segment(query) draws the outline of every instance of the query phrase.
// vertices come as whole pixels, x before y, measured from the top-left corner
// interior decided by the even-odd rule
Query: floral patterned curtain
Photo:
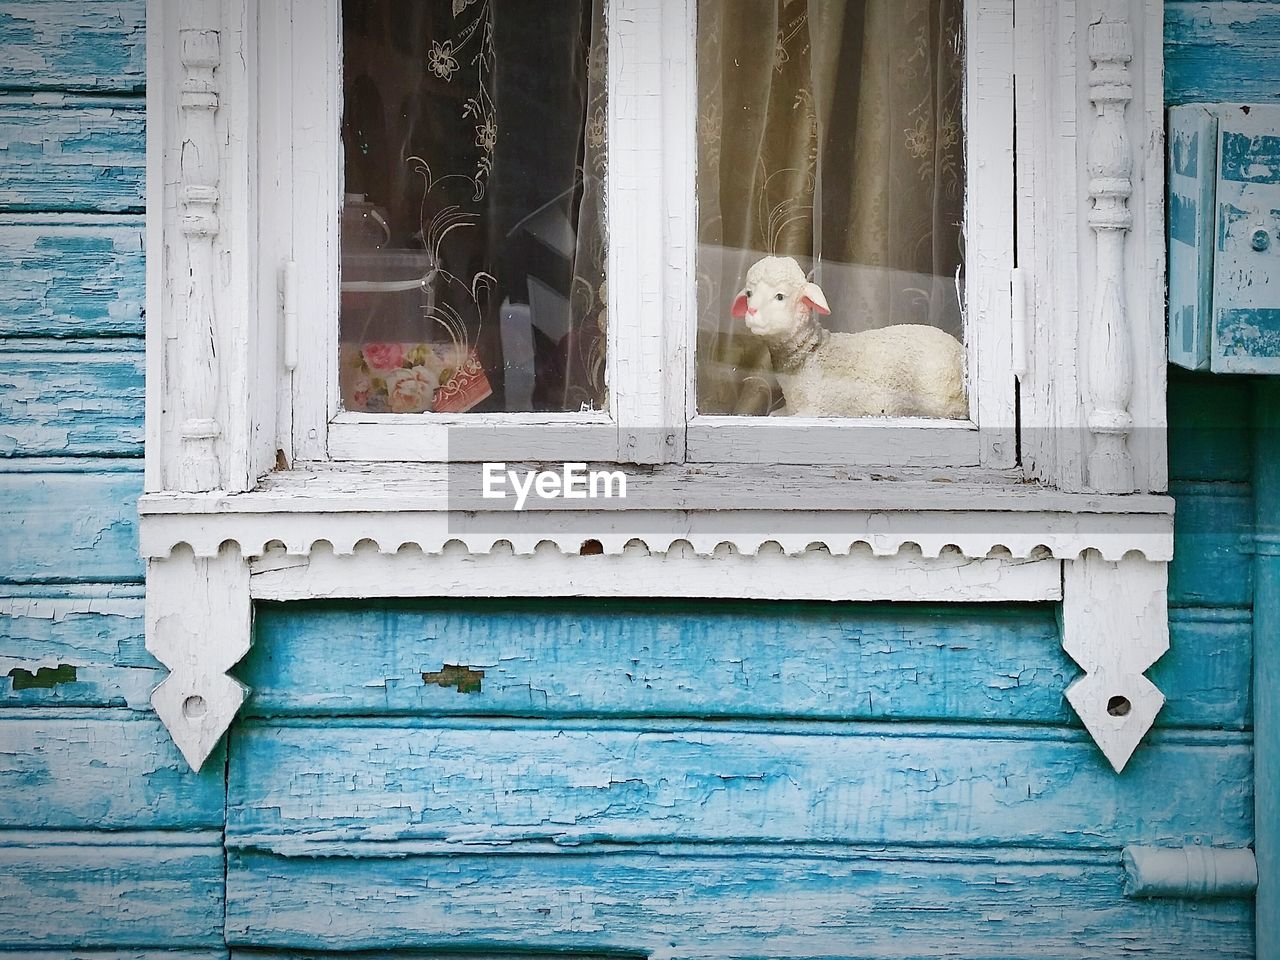
[[[750,263],[767,254],[792,255],[815,274],[833,308],[832,327],[855,331],[899,323],[929,323],[962,337],[956,282],[963,256],[962,230],[964,193],[962,0],[700,0],[698,34],[699,105],[699,410],[704,413],[765,413],[776,404],[767,349],[729,318],[729,307]]]
[[[344,406],[375,413],[602,409],[607,397],[604,380],[605,281],[606,63],[604,0],[343,0],[345,193],[343,260],[342,370]],[[395,290],[420,274],[426,277],[421,289]]]

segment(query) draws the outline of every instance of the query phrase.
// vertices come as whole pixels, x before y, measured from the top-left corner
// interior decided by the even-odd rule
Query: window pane
[[[574,412],[604,408],[605,294],[604,179],[607,153],[603,0],[343,0],[345,198],[341,232],[340,382],[344,409],[371,413]]]
[[[959,290],[963,257],[964,174],[962,0],[698,0],[699,95],[698,411],[703,414],[835,416],[920,416],[959,418],[967,415]]]

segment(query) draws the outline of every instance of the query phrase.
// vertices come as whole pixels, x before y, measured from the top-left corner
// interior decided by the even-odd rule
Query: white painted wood
[[[1020,379],[1021,455],[1027,477],[1067,490],[1083,490],[1083,436],[1076,363],[1079,301],[1081,189],[1077,159],[1077,117],[1081,93],[1078,89],[1076,2],[1046,4],[1036,0],[1015,0],[1015,21],[1017,204],[1017,264],[1024,275],[1028,296],[1028,373]]]
[[[375,415],[340,412],[328,423],[328,459],[335,461],[393,461],[435,463],[446,461],[596,460],[611,461],[619,459],[619,427],[608,413],[580,414]]]
[[[262,392],[262,365],[275,362],[274,336],[264,340],[256,312],[257,270],[256,187],[250,176],[256,153],[256,98],[248,87],[256,66],[246,0],[186,0],[164,3],[148,4],[149,69],[154,80],[148,84],[148,414],[148,489],[245,490],[273,461],[272,429],[259,426],[274,416],[271,396]]]
[[[265,215],[279,222],[280,246],[263,259],[273,279],[285,261],[296,261],[302,278],[298,306],[300,317],[299,361],[291,376],[287,395],[293,408],[291,446],[294,459],[319,460],[328,458],[327,425],[339,408],[338,362],[339,256],[339,229],[342,195],[342,154],[339,134],[341,110],[339,0],[288,0],[262,22],[261,46],[273,53],[270,61],[264,56],[258,95],[269,97],[280,83],[293,94],[289,99],[271,98],[269,118],[289,135],[277,147],[287,152],[285,186],[274,198],[263,197]]]
[[[545,549],[528,556],[504,551],[472,555],[460,547],[436,555],[413,551],[390,555],[367,546],[346,557],[322,550],[301,559],[276,550],[252,562],[251,594],[257,600],[437,596],[460,597],[637,597],[858,601],[1051,601],[1061,599],[1061,563],[1049,558],[1012,563],[1000,558],[970,559],[954,553],[932,558],[913,553],[885,558],[863,549],[841,557],[816,549],[791,557],[779,549],[751,556],[728,551],[702,554],[685,540],[654,554],[637,544],[619,554],[582,557]]]
[[[1014,265],[1014,0],[970,0],[966,5],[966,80],[965,107],[966,166],[965,239],[965,335],[969,361],[970,415],[979,428],[981,442],[980,463],[993,468],[1012,467],[1017,461],[1015,380],[1013,370],[1013,307],[1009,276]]]
[[[663,84],[684,74],[687,46],[668,47],[666,23],[691,21],[691,0],[612,0],[608,12],[609,56],[608,110],[609,124],[609,162],[606,205],[609,219],[609,370],[611,374],[611,404],[619,424],[619,460],[652,464],[670,460],[677,449],[674,425],[666,421],[668,379],[665,375],[667,328],[663,314],[668,306],[680,307],[679,286],[668,295],[669,271],[664,220],[671,213],[680,225],[687,211],[669,209],[664,180],[667,162],[663,135],[676,133],[666,121],[673,95],[684,96],[685,89],[667,90]],[[679,142],[672,144],[678,156],[684,153]],[[676,282],[688,285],[687,274]],[[682,175],[692,177],[691,165]]]
[[[1097,14],[1088,27],[1089,96],[1095,112],[1087,154],[1091,207],[1087,220],[1096,237],[1096,277],[1093,287],[1093,304],[1082,342],[1087,404],[1087,423],[1093,439],[1088,461],[1088,486],[1106,492],[1123,493],[1135,490],[1134,467],[1127,440],[1134,424],[1129,408],[1132,395],[1134,340],[1129,323],[1126,281],[1126,245],[1134,221],[1128,205],[1133,192],[1133,156],[1125,114],[1133,95],[1129,64],[1135,52],[1127,12],[1121,4],[1098,0]]]
[[[1062,614],[1063,649],[1086,672],[1066,690],[1066,697],[1115,770],[1120,773],[1164,704],[1164,697],[1144,672],[1168,651],[1167,563],[1131,554],[1115,562],[1091,550],[1065,565]]]
[[[251,642],[251,608],[248,565],[233,547],[211,557],[197,558],[186,550],[177,550],[167,558],[149,560],[147,567],[146,617],[146,648],[171,672],[152,692],[152,705],[192,768],[198,770],[228,727],[248,692],[226,672],[248,652]]]
[[[853,419],[784,417],[750,418],[756,422],[744,423],[745,418],[728,416],[699,416],[690,420],[687,431],[690,460],[704,463],[777,464],[838,464],[855,467],[882,467],[895,475],[906,469],[924,467],[976,467],[982,464],[986,440],[973,421],[896,418],[861,418]]]
[[[219,199],[219,157],[214,115],[218,108],[218,96],[213,74],[220,65],[219,31],[186,26],[179,31],[180,59],[184,75],[179,90],[180,179],[178,216],[183,240],[180,252],[186,283],[174,291],[179,358],[176,374],[183,388],[175,393],[181,413],[180,442],[176,481],[179,490],[206,491],[222,486],[216,443],[221,431],[216,410],[219,388],[214,349],[217,321],[214,289],[214,240],[220,230],[217,214]]]
[[[688,541],[700,555],[727,549],[750,555],[775,547],[796,555],[816,545],[834,555],[867,548],[880,557],[899,554],[911,544],[928,558],[954,551],[975,560],[997,555],[1012,560],[1049,556],[1070,560],[1091,549],[1116,560],[1135,550],[1151,560],[1168,560],[1172,552],[1172,516],[1157,504],[1151,513],[1111,513],[1089,502],[1061,503],[1058,510],[1011,509],[1006,511],[972,504],[966,509],[922,509],[920,486],[901,491],[896,503],[881,500],[868,508],[832,505],[816,508],[801,501],[780,500],[751,510],[707,508],[716,495],[713,489],[685,508],[672,507],[664,485],[626,500],[608,501],[616,507],[574,509],[585,501],[542,501],[550,506],[513,512],[511,500],[451,500],[447,485],[428,491],[413,485],[379,498],[358,499],[342,493],[328,498],[313,491],[279,489],[232,498],[170,501],[157,497],[143,498],[141,545],[145,557],[165,557],[179,544],[188,544],[198,556],[214,556],[224,542],[235,542],[244,556],[259,557],[277,540],[293,554],[306,555],[323,543],[339,554],[349,554],[367,540],[389,555],[406,546],[437,554],[455,540],[472,553],[487,553],[504,542],[523,555],[550,543],[561,553],[577,554],[584,543],[593,540],[604,554],[620,554],[636,541],[652,552],[664,552],[675,542]]]
[[[1246,848],[1228,848],[1201,846],[1167,848],[1131,845],[1124,848],[1122,858],[1125,874],[1125,896],[1133,898],[1174,897],[1189,899],[1206,899],[1224,897],[1252,897],[1258,885],[1258,868],[1254,852]]]
[[[675,464],[629,468],[627,498],[586,504],[567,504],[578,512],[633,510],[678,510],[694,512],[722,512],[728,510],[915,512],[927,515],[976,510],[994,519],[1005,513],[1050,513],[1095,514],[1109,518],[1127,514],[1160,516],[1169,530],[1175,502],[1163,495],[1110,496],[1063,492],[1022,482],[1016,471],[940,470],[904,471],[890,483],[875,472],[803,465]],[[140,505],[144,520],[160,515],[236,513],[447,511],[462,504],[489,512],[509,510],[510,505],[462,500],[469,489],[472,501],[483,471],[479,465],[373,463],[347,464],[310,464],[272,474],[250,494],[184,494],[177,492],[146,496]],[[185,522],[192,528],[204,521],[197,516]],[[511,462],[513,468],[531,465]]]

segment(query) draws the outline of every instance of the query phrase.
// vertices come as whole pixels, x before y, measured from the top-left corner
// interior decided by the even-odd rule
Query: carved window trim
[[[250,0],[148,0],[148,364],[146,493],[140,502],[143,552],[148,564],[147,646],[172,671],[153,696],[157,711],[193,766],[200,766],[246,695],[226,674],[250,645],[253,600],[341,596],[649,596],[1062,602],[1064,647],[1086,672],[1066,694],[1113,765],[1121,770],[1164,700],[1142,673],[1168,648],[1165,588],[1173,531],[1164,464],[1162,4],[1157,0],[1013,0],[1019,272],[1009,297],[1025,318],[1026,368],[1020,379],[1022,463],[1008,470],[895,471],[891,482],[846,468],[763,465],[718,470],[659,463],[646,474],[653,492],[615,511],[575,510],[528,520],[492,513],[481,531],[462,530],[442,491],[448,477],[438,464],[309,463],[303,442],[301,463],[277,472],[277,452],[312,429],[295,422],[274,266],[261,267],[276,228],[260,211],[281,170],[266,159],[309,148],[267,121],[281,109],[261,86],[261,17],[279,16],[283,6]],[[286,102],[295,92],[272,86],[270,96]],[[633,6],[661,7],[663,0],[628,0]],[[1010,0],[971,0],[980,6],[1004,7]],[[750,504],[732,492],[750,485]]]

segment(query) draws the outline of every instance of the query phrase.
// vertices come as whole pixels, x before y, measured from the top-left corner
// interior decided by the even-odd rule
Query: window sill
[[[480,465],[308,464],[268,475],[254,490],[241,494],[152,493],[141,498],[142,552],[148,558],[163,558],[183,542],[199,557],[214,556],[226,541],[236,542],[245,558],[263,557],[276,542],[290,555],[305,556],[323,541],[334,554],[347,555],[368,542],[387,555],[409,544],[428,554],[461,549],[476,555],[499,550],[529,555],[551,544],[562,554],[595,553],[668,552],[675,544],[696,554],[781,552],[790,556],[818,549],[837,556],[863,550],[882,558],[908,549],[930,559],[950,552],[968,558],[1073,559],[1092,548],[1111,561],[1137,550],[1147,561],[1168,561],[1172,554],[1173,499],[1163,495],[1067,493],[1022,481],[1010,473],[966,471],[900,474],[892,479],[836,468],[705,465],[626,467],[627,498],[529,501],[529,509],[513,511],[514,498],[482,499],[479,495]]]

